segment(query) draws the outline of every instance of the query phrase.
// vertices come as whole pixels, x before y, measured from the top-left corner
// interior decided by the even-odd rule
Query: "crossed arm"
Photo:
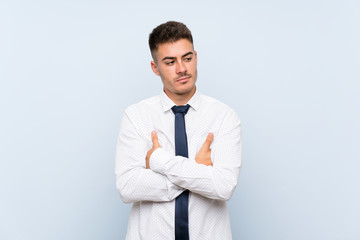
[[[212,133],[209,133],[204,143],[197,154],[195,158],[196,163],[201,164],[203,164],[207,166],[213,166],[211,159],[211,150],[210,146],[213,140],[214,136]],[[150,170],[150,158],[153,152],[157,149],[161,147],[159,143],[158,137],[156,132],[154,130],[151,134],[151,135],[153,146],[147,153],[145,160],[146,160],[146,168]]]
[[[123,201],[127,203],[141,201],[170,201],[176,198],[185,188],[204,197],[226,201],[230,198],[236,186],[239,174],[241,162],[241,133],[240,122],[236,116],[230,113],[224,121],[225,123],[215,137],[211,134],[208,135],[203,145],[194,159],[190,159],[179,156],[174,156],[162,149],[157,139],[156,132],[152,136],[153,147],[150,150],[137,131],[135,126],[129,117],[125,114],[121,127],[117,146],[116,167],[117,188]],[[210,146],[214,139],[217,140],[210,150]]]

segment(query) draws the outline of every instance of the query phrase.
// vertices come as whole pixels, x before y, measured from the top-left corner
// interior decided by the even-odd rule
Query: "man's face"
[[[197,78],[197,53],[193,49],[193,45],[188,39],[182,39],[172,43],[168,43],[160,44],[154,55],[154,61],[151,62],[151,67],[155,74],[161,77],[164,87],[164,91],[171,99],[175,99],[191,97],[195,91],[195,85]]]

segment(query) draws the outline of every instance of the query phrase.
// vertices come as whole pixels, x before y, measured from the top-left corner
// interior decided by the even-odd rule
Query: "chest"
[[[217,114],[212,112],[198,111],[190,111],[185,116],[185,124],[188,146],[189,158],[194,158],[210,132],[214,134],[215,137],[213,143],[214,144],[216,140],[216,137],[220,130],[223,118],[221,114]],[[173,113],[169,111],[170,112],[148,115],[144,118],[141,135],[144,137],[148,149],[152,148],[151,133],[152,131],[156,131],[158,135],[159,141],[162,148],[171,154],[175,154],[175,118]]]

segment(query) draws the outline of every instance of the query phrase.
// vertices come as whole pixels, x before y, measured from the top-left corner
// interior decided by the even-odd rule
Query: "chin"
[[[192,92],[195,88],[195,86],[190,86],[192,87],[188,87],[185,89],[179,89],[178,94],[187,94]]]

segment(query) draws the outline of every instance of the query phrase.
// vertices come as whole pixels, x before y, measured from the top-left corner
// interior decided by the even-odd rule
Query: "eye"
[[[185,63],[186,62],[189,62],[193,59],[190,57],[186,57],[188,58],[184,58]]]
[[[170,65],[174,64],[174,61],[168,61],[170,62],[165,62],[165,64],[170,66]]]

